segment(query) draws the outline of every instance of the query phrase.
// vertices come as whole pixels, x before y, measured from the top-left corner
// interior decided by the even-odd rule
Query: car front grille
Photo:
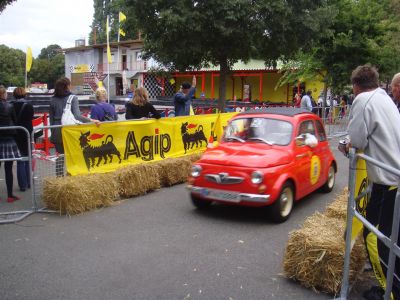
[[[205,177],[208,181],[219,184],[237,184],[243,182],[244,178],[242,177],[229,176],[227,173],[220,173],[218,174],[206,174]]]

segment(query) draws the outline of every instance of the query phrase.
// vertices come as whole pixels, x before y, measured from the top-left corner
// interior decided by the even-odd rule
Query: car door
[[[304,140],[306,134],[315,134],[315,128],[313,120],[302,120],[299,124],[296,137],[298,137],[295,148],[295,159],[296,171],[298,186],[297,188],[298,196],[301,197],[309,193],[313,190],[312,186],[314,182],[313,178],[311,174],[318,170],[311,170],[311,166],[313,157],[313,149],[309,146],[305,145]],[[303,137],[303,139],[300,138]]]
[[[330,150],[328,141],[323,124],[320,120],[315,120],[316,130],[318,142],[318,146],[313,149],[314,154],[318,156],[320,160],[320,174],[319,179],[317,184],[321,186],[324,182],[325,183],[330,161]]]

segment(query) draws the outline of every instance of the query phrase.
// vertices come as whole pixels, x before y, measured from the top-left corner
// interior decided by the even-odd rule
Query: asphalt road
[[[235,299],[334,299],[330,295],[317,293],[283,277],[282,272],[282,259],[289,232],[301,226],[305,218],[316,211],[322,211],[347,184],[348,162],[336,149],[337,140],[330,142],[340,165],[334,190],[329,194],[316,193],[304,199],[296,206],[290,219],[285,223],[277,225],[268,220],[264,210],[216,205],[206,212],[199,212],[191,204],[184,184],[155,191],[144,196],[122,201],[111,207],[71,217],[48,214],[33,214],[18,224],[0,225],[0,299]],[[358,295],[353,293],[351,299],[359,299]]]

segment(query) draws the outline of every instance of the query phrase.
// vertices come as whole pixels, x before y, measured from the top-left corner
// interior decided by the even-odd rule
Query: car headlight
[[[199,177],[201,173],[202,169],[201,166],[197,165],[192,165],[191,170],[191,176],[194,177]]]
[[[254,171],[251,175],[251,182],[254,184],[259,184],[263,182],[264,176],[262,172],[258,171]]]

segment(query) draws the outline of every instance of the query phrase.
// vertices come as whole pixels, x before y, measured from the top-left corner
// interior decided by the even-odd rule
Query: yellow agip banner
[[[130,164],[155,161],[167,158],[178,157],[204,150],[210,140],[216,141],[223,132],[222,127],[226,126],[227,121],[237,113],[224,113],[219,115],[215,114],[170,118],[152,119],[137,121],[127,121],[104,123],[97,127],[93,124],[86,124],[62,127],[62,132],[67,170],[70,175],[109,172]]]

